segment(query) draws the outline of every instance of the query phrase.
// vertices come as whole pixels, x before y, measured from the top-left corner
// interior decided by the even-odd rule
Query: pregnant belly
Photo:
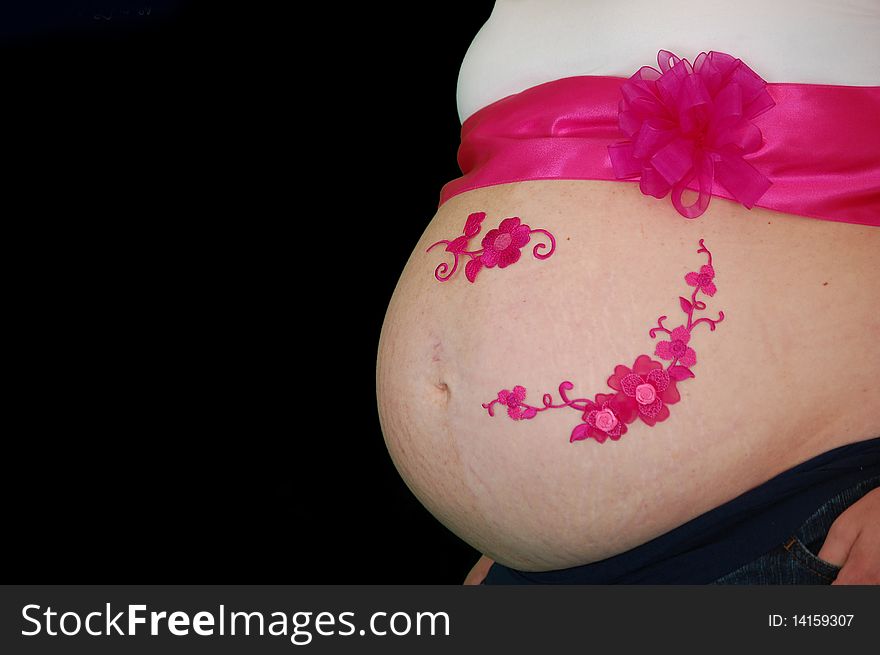
[[[634,183],[553,180],[521,182],[474,190],[452,198],[440,208],[412,253],[388,307],[379,348],[377,384],[380,417],[389,453],[408,487],[441,522],[475,548],[506,565],[535,572],[584,564],[623,552],[668,531],[821,452],[880,434],[880,388],[875,381],[880,365],[880,272],[874,263],[880,247],[880,229],[754,210],[715,197],[703,217],[689,221],[677,215],[668,203],[643,196]],[[567,407],[543,411],[530,420],[511,420],[503,407],[491,417],[483,405],[517,384],[527,389],[526,402],[541,408],[545,392],[559,405],[559,382],[572,381],[571,398],[592,398],[598,393],[614,393],[606,383],[617,364],[631,366],[639,354],[653,355],[657,341],[648,332],[664,314],[669,330],[686,322],[678,297],[691,295],[683,276],[707,262],[697,251],[701,237],[712,253],[717,291],[700,315],[722,320],[712,332],[707,322],[694,328],[687,346],[696,352],[695,377],[677,383],[680,400],[669,407],[670,416],[650,427],[638,418],[618,440],[568,441],[583,412]],[[481,233],[470,241],[470,250],[506,216],[553,233],[557,250],[545,261],[533,257],[530,243],[514,265],[482,269],[471,284],[460,267],[445,283],[433,277],[438,263],[452,257],[440,247],[425,253],[431,243],[460,236],[467,215],[486,211]]]

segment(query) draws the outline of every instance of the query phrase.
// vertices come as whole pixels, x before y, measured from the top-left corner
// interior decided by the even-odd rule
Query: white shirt
[[[458,114],[462,122],[479,109],[499,99],[547,81],[575,75],[605,75],[629,77],[644,64],[658,69],[657,52],[663,48],[693,63],[699,52],[717,50],[739,58],[767,82],[790,82],[866,86],[880,85],[880,0],[687,0],[497,0],[490,18],[477,33],[462,62],[457,87]]]

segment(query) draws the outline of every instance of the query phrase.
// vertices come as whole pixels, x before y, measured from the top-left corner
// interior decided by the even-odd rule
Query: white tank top
[[[662,48],[692,62],[701,51],[718,50],[739,58],[766,81],[865,86],[880,85],[880,0],[690,0],[683,2],[656,0],[497,0],[491,15],[471,43],[460,68],[457,90],[458,113],[462,122],[474,112],[492,102],[535,85],[568,76],[601,75],[628,77],[645,64],[657,68],[657,53]]]

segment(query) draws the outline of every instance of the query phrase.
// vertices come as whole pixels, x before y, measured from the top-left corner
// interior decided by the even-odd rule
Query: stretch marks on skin
[[[496,404],[504,407],[512,420],[531,420],[541,412],[553,409],[570,408],[581,413],[581,422],[571,431],[570,442],[592,438],[601,443],[609,439],[616,441],[627,432],[627,425],[639,419],[650,427],[670,417],[669,406],[681,400],[676,384],[695,376],[691,369],[697,362],[696,352],[689,344],[691,333],[698,324],[706,324],[712,332],[725,316],[720,310],[716,320],[705,317],[695,319],[694,312],[706,310],[706,303],[696,298],[700,292],[712,298],[717,290],[712,255],[700,238],[697,253],[706,253],[708,260],[699,270],[687,273],[683,279],[693,290],[689,299],[680,295],[679,304],[688,321],[671,329],[662,324],[668,318],[665,314],[658,318],[657,325],[648,331],[652,339],[661,331],[667,338],[658,342],[652,354],[669,362],[667,366],[645,354],[639,355],[632,366],[617,365],[607,381],[612,393],[598,393],[592,398],[569,398],[567,393],[574,388],[573,382],[565,380],[559,386],[560,403],[555,403],[551,394],[544,393],[541,407],[526,403],[527,390],[521,385],[499,391],[496,399],[482,405],[493,417]],[[507,259],[493,259],[501,268],[519,259],[519,249],[528,242],[528,226],[519,226],[519,219],[506,219],[499,230],[490,231],[484,240],[484,248],[494,233],[511,234],[510,243],[518,243],[515,256],[507,255]],[[435,276],[440,280],[449,279],[441,276],[447,271],[439,266]],[[516,220],[510,229],[505,230],[504,223]],[[447,249],[458,257],[458,251]]]

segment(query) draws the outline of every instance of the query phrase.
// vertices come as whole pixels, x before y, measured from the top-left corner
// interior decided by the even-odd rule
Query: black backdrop
[[[2,147],[7,390],[2,459],[4,583],[459,583],[479,555],[433,518],[412,496],[394,469],[381,438],[375,396],[375,357],[384,312],[405,261],[435,210],[441,185],[459,174],[455,159],[460,129],[455,104],[456,79],[465,50],[491,11],[492,2],[401,9],[340,5],[323,14],[306,14],[300,3],[277,3],[276,7],[162,0],[5,3],[0,11],[3,121]]]

